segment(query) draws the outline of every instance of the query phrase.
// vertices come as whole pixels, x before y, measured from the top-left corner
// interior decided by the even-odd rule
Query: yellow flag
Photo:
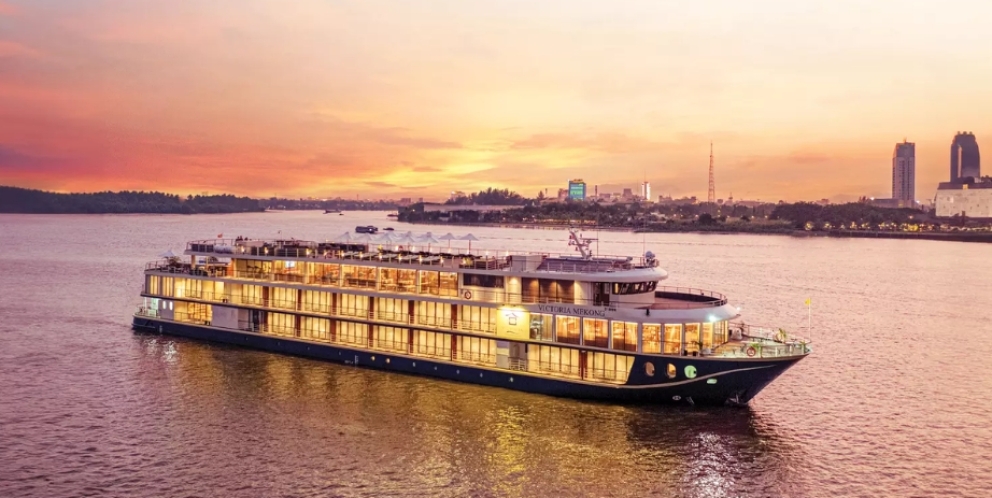
[[[809,306],[811,305],[811,298],[807,298],[805,302],[806,305]]]

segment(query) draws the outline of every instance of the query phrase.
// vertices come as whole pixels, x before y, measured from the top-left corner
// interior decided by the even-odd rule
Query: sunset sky
[[[765,200],[844,199],[891,195],[891,154],[896,141],[917,142],[917,198],[928,199],[948,173],[949,145],[956,131],[974,131],[988,159],[992,151],[992,1],[847,0],[815,1],[729,0],[529,1],[237,0],[0,0],[0,184],[65,191],[140,189],[181,193],[224,192],[256,196],[446,197],[449,191],[505,186],[530,197],[546,187],[552,194],[574,176],[613,192],[649,180],[654,194],[706,196],[709,141],[716,143],[717,196]]]

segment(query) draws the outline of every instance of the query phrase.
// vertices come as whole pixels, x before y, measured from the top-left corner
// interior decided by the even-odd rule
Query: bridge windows
[[[622,283],[613,283],[612,294],[617,295],[642,294],[643,293],[654,292],[657,285],[657,281],[652,281],[648,282]]]

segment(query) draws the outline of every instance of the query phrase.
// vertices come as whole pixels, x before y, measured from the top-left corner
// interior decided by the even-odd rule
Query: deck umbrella
[[[452,234],[450,232],[438,237],[439,240],[444,241],[444,240],[448,241],[448,248],[450,251],[451,241],[452,240],[454,240],[458,238]]]
[[[468,247],[469,252],[471,252],[471,245],[472,241],[477,241],[481,240],[479,239],[472,234],[470,233],[463,236],[458,239],[460,240],[464,240],[469,242]]]
[[[348,243],[353,241],[354,239],[350,232],[344,232],[344,233],[334,238],[332,242],[341,243]]]
[[[177,258],[180,256],[176,254],[171,248],[166,251],[158,255],[160,257],[168,259]]]
[[[428,246],[428,252],[430,252],[431,244],[439,244],[440,240],[432,236],[431,232],[427,232],[427,233],[420,237],[418,237],[418,242],[422,244],[426,243]]]

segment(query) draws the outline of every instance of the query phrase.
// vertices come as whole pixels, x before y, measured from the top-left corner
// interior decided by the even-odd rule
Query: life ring
[[[750,357],[754,357],[756,353],[756,349],[752,346],[749,346],[746,351],[747,356]]]
[[[463,294],[464,299],[469,300],[472,298],[472,294],[471,291],[467,290],[465,290]]]

